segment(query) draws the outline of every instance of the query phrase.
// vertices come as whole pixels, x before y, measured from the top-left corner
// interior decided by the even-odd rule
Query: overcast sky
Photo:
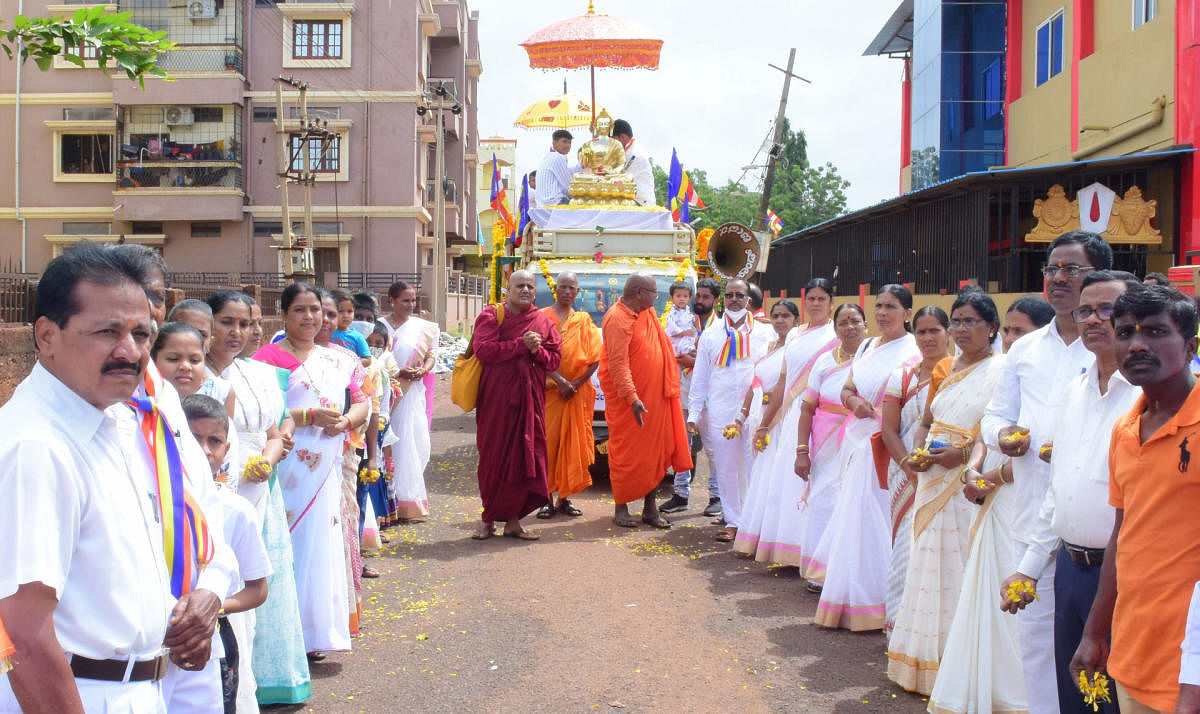
[[[630,120],[638,142],[647,147],[656,163],[668,167],[673,146],[685,168],[705,168],[712,185],[740,177],[767,135],[778,106],[783,74],[766,65],[786,66],[789,47],[798,49],[794,72],[813,83],[792,82],[787,111],[792,127],[806,131],[810,163],[832,162],[852,185],[847,193],[849,210],[869,205],[897,194],[901,62],[883,57],[862,57],[862,53],[901,0],[855,0],[835,3],[800,0],[595,0],[596,11],[636,21],[664,42],[658,71],[602,69],[596,71],[597,101],[618,118]],[[520,43],[543,26],[587,11],[587,0],[470,0],[470,9],[480,11],[480,40],[483,69],[479,90],[479,138],[497,135],[518,140],[518,170],[531,171],[550,144],[549,132],[515,128],[512,121],[535,99],[560,93],[565,76],[570,92],[589,95],[588,70],[533,70]]]

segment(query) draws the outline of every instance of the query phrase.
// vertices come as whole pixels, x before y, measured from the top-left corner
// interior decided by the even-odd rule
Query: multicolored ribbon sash
[[[726,317],[725,328],[727,340],[715,361],[716,366],[731,366],[736,362],[748,358],[751,352],[750,343],[750,330],[730,327]],[[752,324],[752,320],[746,320],[742,327],[747,327]]]
[[[156,500],[163,533],[164,554],[170,573],[171,594],[178,598],[192,590],[195,577],[202,568],[212,560],[214,552],[213,540],[205,516],[184,485],[182,460],[171,429],[152,398],[130,398],[126,403],[140,412],[142,433],[155,463]]]

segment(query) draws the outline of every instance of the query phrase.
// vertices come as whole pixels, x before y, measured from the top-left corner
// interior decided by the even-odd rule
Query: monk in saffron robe
[[[595,455],[592,421],[596,391],[590,380],[599,365],[602,346],[600,333],[588,312],[574,311],[574,303],[578,293],[578,276],[573,272],[565,271],[556,276],[555,304],[541,310],[555,326],[561,337],[561,362],[558,369],[550,373],[546,382],[546,434],[549,490],[552,495],[557,493],[557,506],[548,503],[537,514],[538,518],[551,518],[556,511],[568,516],[580,516],[583,512],[568,499],[592,485],[589,466],[594,463]]]
[[[627,279],[622,297],[606,312],[602,325],[604,347],[599,370],[599,380],[606,397],[606,418],[609,428],[609,469],[615,502],[614,523],[624,527],[637,527],[637,522],[629,512],[627,503],[643,498],[642,522],[660,528],[670,528],[670,523],[659,512],[654,501],[655,492],[669,466],[678,472],[691,469],[693,465],[680,404],[679,378],[672,346],[653,310],[657,290],[654,278],[641,272]]]
[[[479,488],[483,505],[480,528],[472,538],[485,539],[495,535],[494,521],[506,521],[504,536],[536,541],[538,536],[522,527],[519,519],[549,502],[544,409],[546,375],[560,367],[560,336],[550,320],[533,305],[535,290],[533,273],[519,269],[509,277],[507,301],[501,306],[485,308],[476,319],[472,349],[482,365],[476,408]]]

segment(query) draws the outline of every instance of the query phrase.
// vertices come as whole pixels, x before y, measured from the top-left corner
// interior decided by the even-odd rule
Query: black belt
[[[1086,567],[1096,567],[1102,565],[1105,553],[1105,549],[1088,548],[1074,545],[1064,542],[1063,545],[1072,561],[1079,565]]]
[[[71,657],[70,665],[73,675],[78,678],[114,682],[123,682],[129,665],[128,660],[111,659],[97,660],[75,655]],[[168,655],[164,654],[153,659],[135,662],[130,672],[129,681],[133,682],[150,681],[160,681],[167,672]]]

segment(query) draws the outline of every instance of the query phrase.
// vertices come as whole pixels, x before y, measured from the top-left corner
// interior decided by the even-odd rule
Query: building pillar
[[[1009,0],[1006,9],[1006,57],[1005,86],[1005,133],[1004,150],[1005,164],[1009,166],[1009,118],[1011,114],[1011,105],[1022,96],[1023,12],[1023,0]]]
[[[900,144],[900,159],[899,192],[902,194],[906,192],[904,177],[904,169],[910,166],[911,162],[912,103],[912,56],[904,57],[903,77],[902,82]]]
[[[1200,144],[1200,0],[1177,0],[1176,7],[1175,128],[1175,144]],[[1192,263],[1187,258],[1187,251],[1200,250],[1200,164],[1194,153],[1185,156],[1180,163],[1180,234],[1177,243],[1179,263]]]
[[[1079,150],[1080,121],[1079,112],[1079,62],[1094,52],[1094,0],[1073,0],[1073,9],[1069,31],[1072,37],[1071,73],[1070,80],[1070,141],[1072,153]]]

